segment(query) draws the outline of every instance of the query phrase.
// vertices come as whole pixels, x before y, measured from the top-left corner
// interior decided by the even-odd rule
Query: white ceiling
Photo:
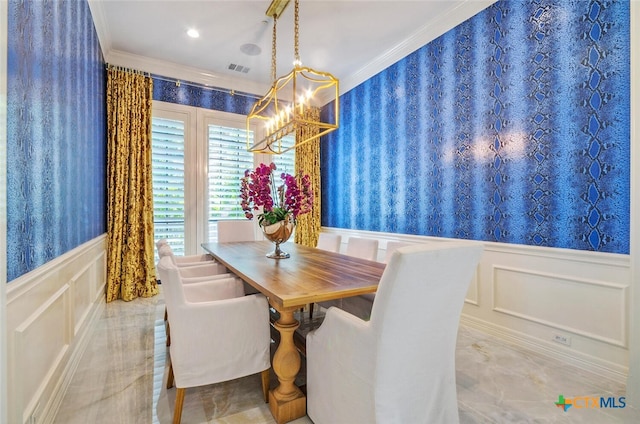
[[[88,0],[105,58],[108,63],[126,66],[170,77],[232,89],[257,93],[265,92],[271,81],[271,56],[272,20],[264,14],[271,0]],[[303,64],[317,70],[330,72],[340,80],[341,92],[345,92],[491,4],[494,0],[300,0],[300,55]],[[293,66],[293,22],[294,0],[290,4],[277,22],[277,76],[288,73]],[[251,56],[242,52],[239,47],[248,43],[257,45],[262,50],[259,55]],[[251,70],[247,73],[228,70],[231,63],[247,67]],[[200,31],[200,37],[194,40],[185,34],[190,27]]]

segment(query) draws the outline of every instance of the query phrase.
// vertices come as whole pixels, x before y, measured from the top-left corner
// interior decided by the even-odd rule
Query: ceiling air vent
[[[231,63],[230,65],[229,63],[228,69],[231,70],[238,72],[245,73],[245,74],[249,72],[250,70],[250,68],[245,66],[235,64]]]

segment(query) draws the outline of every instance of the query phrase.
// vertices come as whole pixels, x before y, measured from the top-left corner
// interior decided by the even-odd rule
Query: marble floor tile
[[[167,368],[164,323],[164,302],[160,295],[149,299],[137,299],[131,302],[116,301],[106,305],[64,398],[55,420],[58,424],[113,423],[171,423],[175,398],[175,388],[167,390],[165,386]],[[617,397],[625,395],[624,385],[521,349],[472,328],[460,326],[456,356],[456,373],[461,424],[511,423],[640,423],[640,412],[630,407],[619,409],[570,409],[565,412],[555,405],[559,395],[572,396]],[[271,424],[275,422],[262,398],[259,374],[215,385],[186,389],[182,423]],[[313,424],[309,417],[302,417],[293,424]],[[304,383],[304,368],[299,382]],[[273,372],[271,385],[276,385]]]

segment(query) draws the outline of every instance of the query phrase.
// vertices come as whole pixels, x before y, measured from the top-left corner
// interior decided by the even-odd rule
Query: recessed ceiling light
[[[187,31],[187,35],[192,38],[198,38],[200,36],[199,32],[195,29],[190,29]]]

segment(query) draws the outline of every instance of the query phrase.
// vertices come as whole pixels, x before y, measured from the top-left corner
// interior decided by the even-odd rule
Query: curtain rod
[[[105,68],[108,70],[114,69],[120,71],[131,73],[144,76],[151,77],[151,74],[147,72],[121,66],[119,65],[105,64]]]
[[[216,91],[229,94],[233,96],[241,96],[257,100],[261,98],[260,96],[253,94],[243,92],[239,92],[232,89],[225,89],[217,87],[213,87],[198,83],[187,81],[183,81],[178,79],[161,76],[153,74],[150,76],[154,79],[175,83],[178,88],[182,84],[187,85],[204,89]]]
[[[122,71],[143,75],[159,80],[175,83],[178,88],[182,84],[184,84],[195,87],[229,94],[232,96],[241,96],[257,100],[261,98],[261,96],[243,92],[239,92],[232,89],[225,89],[217,87],[213,87],[198,83],[171,78],[149,73],[150,72],[141,71],[117,65],[106,64],[106,69],[116,69]]]

